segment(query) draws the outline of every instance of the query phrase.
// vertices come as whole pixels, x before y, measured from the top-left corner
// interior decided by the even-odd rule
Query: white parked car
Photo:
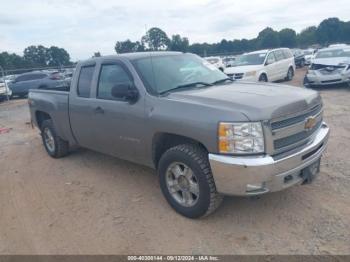
[[[226,74],[233,79],[240,80],[252,81],[256,82],[258,81],[269,82],[286,79],[286,80],[290,80],[294,77],[295,67],[294,57],[290,49],[286,48],[279,48],[277,49],[265,50],[261,50],[244,54],[238,57],[237,58],[233,67],[226,68],[225,71]]]
[[[225,67],[225,65],[222,58],[218,57],[205,57],[207,58],[203,58],[211,64],[218,68],[219,70],[224,71]]]
[[[4,100],[11,97],[12,93],[11,89],[9,88],[7,84],[9,80],[6,78],[0,78],[0,101]]]
[[[316,52],[316,50],[314,49],[306,49],[308,50],[303,50],[305,57],[305,65],[310,65],[312,63],[312,59],[313,59]]]
[[[304,86],[321,85],[326,85],[344,83],[350,83],[350,46],[344,46],[340,47],[336,46],[334,47],[321,49],[317,52],[309,69],[304,79]]]
[[[227,56],[229,57],[225,57],[222,59],[225,66],[226,67],[230,67],[234,66],[234,65],[236,58],[235,56]]]

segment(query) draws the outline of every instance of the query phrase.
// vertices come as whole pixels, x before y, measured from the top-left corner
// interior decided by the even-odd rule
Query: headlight
[[[235,123],[219,122],[218,139],[218,144],[219,152],[224,154],[235,153],[239,154],[256,153],[264,153],[264,139],[263,135],[262,126],[260,122]]]
[[[256,71],[249,71],[251,72],[247,72],[246,71],[245,76],[250,77],[251,76],[255,76],[256,75]]]

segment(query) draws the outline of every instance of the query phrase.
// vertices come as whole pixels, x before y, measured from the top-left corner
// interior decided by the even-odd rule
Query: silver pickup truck
[[[235,82],[206,61],[193,54],[173,52],[152,52],[127,54],[90,59],[78,64],[69,91],[31,90],[29,94],[29,104],[32,122],[39,128],[46,151],[51,157],[58,158],[67,155],[71,147],[80,146],[155,168],[158,174],[161,189],[169,204],[178,212],[186,217],[197,218],[210,214],[220,205],[223,195],[252,196],[282,190],[297,184],[309,183],[319,172],[321,154],[325,149],[329,134],[329,128],[323,121],[323,108],[320,95],[315,91],[283,85],[261,83]]]

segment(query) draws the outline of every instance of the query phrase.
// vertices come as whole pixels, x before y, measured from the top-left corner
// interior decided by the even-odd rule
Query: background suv
[[[240,80],[240,79],[248,81],[259,81],[268,82],[286,79],[286,80],[290,80],[294,77],[295,66],[294,57],[290,49],[286,48],[278,48],[280,49],[265,50],[261,50],[244,54],[238,57],[237,58],[233,67],[226,68],[225,71],[226,74],[233,79]]]
[[[59,72],[45,72],[41,71],[39,72],[35,72],[25,73],[18,76],[11,82],[8,85],[12,92],[12,96],[24,97],[28,95],[29,89],[56,89],[66,85],[66,80],[65,82],[62,76]]]

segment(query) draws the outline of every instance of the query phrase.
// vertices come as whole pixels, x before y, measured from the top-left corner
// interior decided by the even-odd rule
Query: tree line
[[[138,41],[134,42],[128,39],[124,41],[117,41],[115,45],[115,51],[118,53],[165,50],[188,52],[194,53],[203,56],[218,54],[237,54],[249,51],[268,48],[285,47],[293,48],[297,47],[304,48],[314,45],[326,46],[333,43],[350,43],[350,21],[342,21],[337,18],[329,18],[324,20],[317,26],[313,26],[306,28],[297,34],[293,29],[287,28],[277,31],[269,27],[262,30],[255,39],[237,39],[229,40],[223,39],[219,42],[215,43],[196,43],[190,44],[189,39],[178,34],[173,35],[170,37],[160,28],[154,27],[148,30],[144,36]],[[22,68],[49,67],[49,66],[56,67],[71,65],[70,56],[68,52],[64,49],[56,46],[46,47],[40,45],[36,46],[32,45],[24,49],[23,56],[12,53],[4,52],[0,53],[0,66],[7,70]],[[93,56],[101,56],[100,52],[95,52]]]
[[[138,41],[134,42],[128,39],[124,41],[118,41],[115,46],[116,53],[120,53],[146,51],[150,50],[152,51],[163,50],[178,51],[195,53],[202,56],[218,54],[237,54],[260,49],[282,47],[297,48],[295,47],[306,48],[313,45],[326,46],[333,43],[350,43],[350,21],[346,22],[342,21],[337,18],[329,18],[324,20],[317,26],[313,26],[306,28],[299,33],[292,29],[288,28],[277,31],[269,27],[262,30],[255,39],[239,39],[229,40],[223,39],[219,42],[210,44],[208,43],[197,43],[189,44],[188,37],[183,37],[177,34],[170,37],[161,29],[156,27],[149,29],[143,37]]]
[[[18,55],[14,53],[2,52],[0,54],[0,65],[6,70],[28,68],[53,67],[57,67],[71,65],[70,56],[68,52],[65,49],[54,46],[48,48],[41,45],[36,46],[32,45],[24,49],[23,56]]]

